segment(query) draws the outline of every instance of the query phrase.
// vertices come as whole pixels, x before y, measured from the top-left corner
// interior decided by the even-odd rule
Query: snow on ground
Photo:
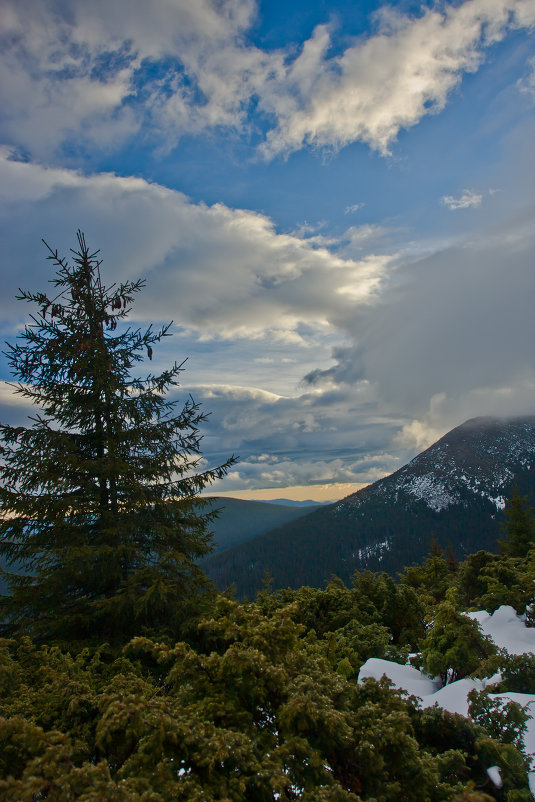
[[[501,606],[491,615],[485,611],[474,612],[466,614],[478,622],[484,635],[489,635],[498,648],[504,648],[511,654],[517,655],[529,652],[535,653],[535,628],[527,628],[520,617],[516,615],[515,610],[510,606]]]
[[[500,788],[504,785],[502,781],[499,767],[493,766],[487,769],[487,773],[489,777],[495,786],[495,787]]]
[[[429,508],[437,512],[447,508],[451,505],[458,503],[459,499],[457,495],[445,487],[444,483],[432,472],[424,475],[418,475],[412,476],[408,479],[398,483],[398,487],[414,497],[425,502]]]
[[[501,680],[499,674],[487,679],[462,679],[442,687],[439,680],[430,678],[414,667],[371,657],[360,669],[358,682],[369,676],[379,680],[384,674],[392,682],[394,686],[420,698],[424,707],[429,707],[435,704],[450,712],[467,716],[469,703],[467,697],[472,688],[478,691]],[[484,634],[490,636],[498,648],[504,648],[511,654],[517,655],[535,651],[535,628],[527,628],[522,620],[510,606],[502,606],[491,615],[485,611],[469,613],[470,617],[478,622]],[[535,694],[510,693],[492,694],[490,698],[507,699],[518,702],[533,717],[528,720],[524,737],[525,751],[527,755],[535,754]],[[530,773],[529,779],[531,792],[535,795],[535,770]]]
[[[424,708],[437,704],[442,708],[452,713],[458,713],[466,717],[468,714],[469,703],[467,697],[471,690],[482,691],[485,687],[485,681],[466,679],[461,679],[440,689],[435,693],[422,698],[422,705]]]
[[[434,694],[440,686],[440,683],[431,679],[423,674],[417,669],[409,665],[400,665],[387,660],[376,658],[369,658],[361,668],[359,674],[359,682],[366,677],[372,677],[379,680],[385,674],[391,681],[395,687],[404,689],[410,694],[423,698],[423,696]]]

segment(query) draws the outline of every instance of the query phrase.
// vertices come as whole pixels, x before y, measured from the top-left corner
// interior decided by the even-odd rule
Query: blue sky
[[[145,276],[148,285],[131,314],[139,322],[174,320],[174,334],[154,355],[160,366],[188,357],[182,392],[190,392],[212,413],[205,429],[204,454],[208,465],[238,453],[240,464],[215,490],[232,494],[336,498],[397,468],[448,430],[471,416],[534,414],[534,277],[535,5],[532,0],[468,0],[454,3],[256,2],[252,0],[94,0],[4,0],[0,12],[0,225],[2,240],[1,338],[13,339],[27,312],[14,299],[18,286],[42,288],[50,276],[41,237],[67,254],[80,226],[91,245],[101,249],[107,281]],[[21,421],[27,413],[10,395],[5,364],[0,362],[0,418]]]

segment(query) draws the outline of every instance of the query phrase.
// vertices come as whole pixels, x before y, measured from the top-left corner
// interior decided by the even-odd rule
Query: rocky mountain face
[[[489,418],[474,418],[454,429],[395,473],[346,498],[341,504],[349,504],[358,507],[371,495],[383,497],[388,504],[421,500],[432,510],[440,512],[454,505],[469,505],[473,496],[490,501],[499,510],[504,508],[506,495],[517,473],[531,470],[535,462],[535,416],[505,423]]]
[[[309,585],[320,586],[334,574],[347,582],[356,570],[384,570],[392,574],[427,555],[432,537],[444,548],[450,548],[458,558],[482,548],[494,550],[500,537],[505,502],[515,486],[535,504],[535,416],[509,420],[474,418],[454,429],[395,473],[368,486],[346,498],[208,559],[203,567],[221,589],[234,582],[240,595],[254,595],[268,571],[275,587]]]

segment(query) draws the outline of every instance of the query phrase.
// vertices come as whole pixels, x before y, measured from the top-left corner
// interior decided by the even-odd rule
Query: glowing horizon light
[[[333,502],[341,499],[365,487],[368,483],[334,483],[319,485],[300,485],[260,489],[249,489],[230,491],[218,491],[208,492],[202,495],[258,501],[269,501],[279,499],[287,499],[291,501],[298,501]]]

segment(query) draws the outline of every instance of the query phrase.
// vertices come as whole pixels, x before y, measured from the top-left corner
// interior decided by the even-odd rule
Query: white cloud
[[[0,381],[0,404],[10,407],[24,407],[31,408],[31,402],[26,398],[16,393],[14,386],[10,383],[5,381]]]
[[[34,413],[35,409],[30,400],[16,393],[11,383],[4,381],[0,381],[0,422],[14,426],[21,425],[27,425],[28,421],[28,416]]]
[[[111,174],[84,175],[76,171],[11,160],[6,149],[0,157],[0,221],[4,263],[1,308],[12,330],[26,311],[13,300],[17,286],[44,287],[51,273],[40,244],[41,235],[67,253],[78,225],[85,229],[90,243],[102,249],[105,276],[110,280],[147,275],[148,283],[135,308],[141,319],[175,319],[182,328],[172,342],[183,355],[202,339],[212,339],[206,348],[213,356],[199,379],[195,353],[183,379],[212,412],[204,445],[207,454],[226,456],[234,451],[243,457],[235,477],[237,487],[296,482],[367,481],[391,470],[448,429],[470,416],[485,414],[519,414],[533,411],[533,257],[535,249],[530,161],[520,160],[495,179],[503,189],[481,210],[484,215],[501,207],[502,218],[452,244],[445,235],[441,243],[381,226],[350,227],[342,236],[307,236],[310,230],[279,235],[270,217],[242,209],[193,202],[183,194],[138,178],[121,178]],[[527,182],[521,194],[505,180],[506,174],[519,175]],[[0,392],[0,405],[12,415],[16,410]],[[273,462],[255,460],[253,456],[270,452]],[[307,373],[310,381],[296,390],[296,381]],[[532,158],[531,137],[524,150]]]
[[[443,11],[428,8],[418,16],[404,15],[386,6],[380,14],[377,33],[353,42],[341,55],[328,54],[336,32],[320,24],[297,56],[283,50],[265,52],[251,44],[247,37],[258,8],[253,0],[173,0],[154,0],[149,4],[141,0],[42,2],[38,0],[3,0],[0,68],[4,76],[0,97],[2,139],[40,158],[57,158],[75,142],[77,151],[89,148],[116,149],[136,135],[163,151],[175,147],[182,135],[223,128],[243,135],[250,131],[252,103],[268,118],[271,127],[261,151],[267,158],[308,145],[338,147],[361,140],[385,155],[400,130],[412,127],[427,114],[440,111],[465,72],[477,70],[486,48],[501,39],[510,28],[534,25],[533,3],[528,0],[467,0],[460,5],[445,5]]]
[[[344,232],[343,245],[343,252],[347,255],[361,251],[365,247],[369,248],[371,244],[378,241],[388,233],[387,229],[379,225],[373,224],[366,224],[359,226],[351,226]]]
[[[354,228],[329,247],[296,235],[278,234],[270,218],[248,211],[194,203],[182,194],[138,178],[122,178],[109,174],[86,176],[74,171],[14,161],[4,152],[0,158],[0,226],[4,257],[2,312],[12,328],[27,311],[13,300],[18,286],[43,288],[51,274],[39,242],[42,236],[66,253],[78,226],[83,225],[89,242],[102,249],[104,277],[110,281],[147,275],[147,285],[134,309],[139,320],[175,319],[182,328],[172,347],[182,353],[210,336],[209,357],[194,353],[184,379],[213,412],[206,441],[209,453],[276,454],[281,483],[316,481],[365,481],[371,473],[396,467],[386,458],[375,465],[354,459],[357,452],[386,454],[397,432],[396,449],[408,457],[437,434],[473,415],[519,413],[533,409],[533,256],[535,249],[532,206],[478,231],[472,231],[466,242],[406,248],[402,240],[390,254],[376,252],[378,232]],[[360,259],[343,256],[343,243],[353,242]],[[251,483],[277,479],[251,468]],[[508,209],[508,187],[494,199]],[[308,380],[297,390],[296,383],[306,372]]]
[[[106,173],[88,176],[63,168],[49,168],[10,159],[6,149],[0,155],[0,219],[6,260],[17,259],[18,271],[6,271],[0,305],[6,318],[13,320],[21,314],[12,301],[21,280],[25,284],[45,283],[39,245],[42,236],[54,247],[67,251],[78,226],[83,227],[90,243],[100,246],[104,259],[104,272],[115,280],[147,275],[148,285],[135,308],[140,318],[153,319],[156,308],[160,319],[177,319],[180,325],[206,338],[265,338],[293,348],[315,343],[317,333],[323,336],[335,327],[337,319],[358,303],[371,303],[388,271],[389,257],[367,254],[361,259],[346,258],[308,238],[276,233],[273,221],[264,215],[219,204],[210,205],[192,203],[184,194],[138,178],[125,178]]]
[[[365,204],[364,202],[360,202],[350,205],[349,205],[345,208],[344,213],[347,214],[351,213],[355,213],[366,205]]]
[[[454,427],[465,420],[482,415],[505,418],[534,413],[535,381],[526,377],[514,386],[494,386],[475,388],[456,397],[448,395],[444,392],[436,394],[430,399],[429,408],[421,418],[412,420],[404,425],[394,439],[395,444],[407,449],[418,452],[428,447]]]
[[[483,195],[472,190],[466,188],[458,198],[448,195],[442,197],[442,203],[452,210],[472,208],[480,207]]]
[[[301,54],[288,66],[285,84],[288,90],[261,97],[263,102],[277,117],[277,127],[269,133],[263,152],[267,156],[299,149],[304,145],[341,147],[355,141],[364,141],[385,155],[401,129],[410,128],[427,114],[439,111],[445,106],[448,96],[461,80],[463,73],[477,70],[484,56],[485,48],[499,41],[510,27],[533,25],[533,14],[525,0],[468,0],[460,5],[443,6],[443,13],[436,8],[427,9],[418,17],[404,16],[388,6],[381,11],[378,33],[351,46],[341,55],[328,57],[332,34],[325,25],[318,26],[310,40],[304,44]]]
[[[345,399],[340,398],[336,405],[328,393],[304,394],[290,398],[282,397],[264,402],[259,395],[252,402],[230,390],[208,396],[204,395],[201,388],[192,388],[194,396],[213,411],[205,441],[208,445],[217,441],[220,454],[232,449],[241,457],[233,472],[220,486],[225,491],[233,488],[276,487],[315,483],[327,483],[366,482],[385,475],[399,466],[399,458],[384,450],[385,431],[390,438],[401,423],[390,420],[365,421],[365,415],[355,413]],[[366,446],[362,445],[362,430],[366,430]]]
[[[77,148],[91,146],[117,148],[149,121],[161,147],[176,142],[177,135],[215,126],[241,127],[243,111],[255,89],[256,75],[265,73],[264,56],[253,47],[243,47],[242,34],[250,25],[257,8],[252,0],[199,0],[195,2],[158,0],[148,4],[142,0],[115,0],[111,2],[75,0],[66,5],[57,0],[44,4],[37,0],[7,0],[3,4],[0,67],[4,76],[1,93],[4,140],[23,146],[39,157],[55,154],[62,143],[75,139]]]
[[[366,379],[374,389],[376,409],[407,416],[396,440],[397,446],[417,451],[466,418],[482,415],[508,416],[533,413],[535,378],[532,349],[535,336],[535,321],[530,307],[535,289],[534,267],[535,235],[530,222],[535,209],[532,205],[519,213],[479,231],[472,231],[466,239],[448,247],[441,247],[419,259],[409,259],[397,265],[395,281],[382,286],[377,304],[339,322],[346,332],[347,344],[333,350],[334,365],[324,370],[310,372],[307,380],[312,387],[357,387]],[[502,202],[507,205],[506,192]]]

